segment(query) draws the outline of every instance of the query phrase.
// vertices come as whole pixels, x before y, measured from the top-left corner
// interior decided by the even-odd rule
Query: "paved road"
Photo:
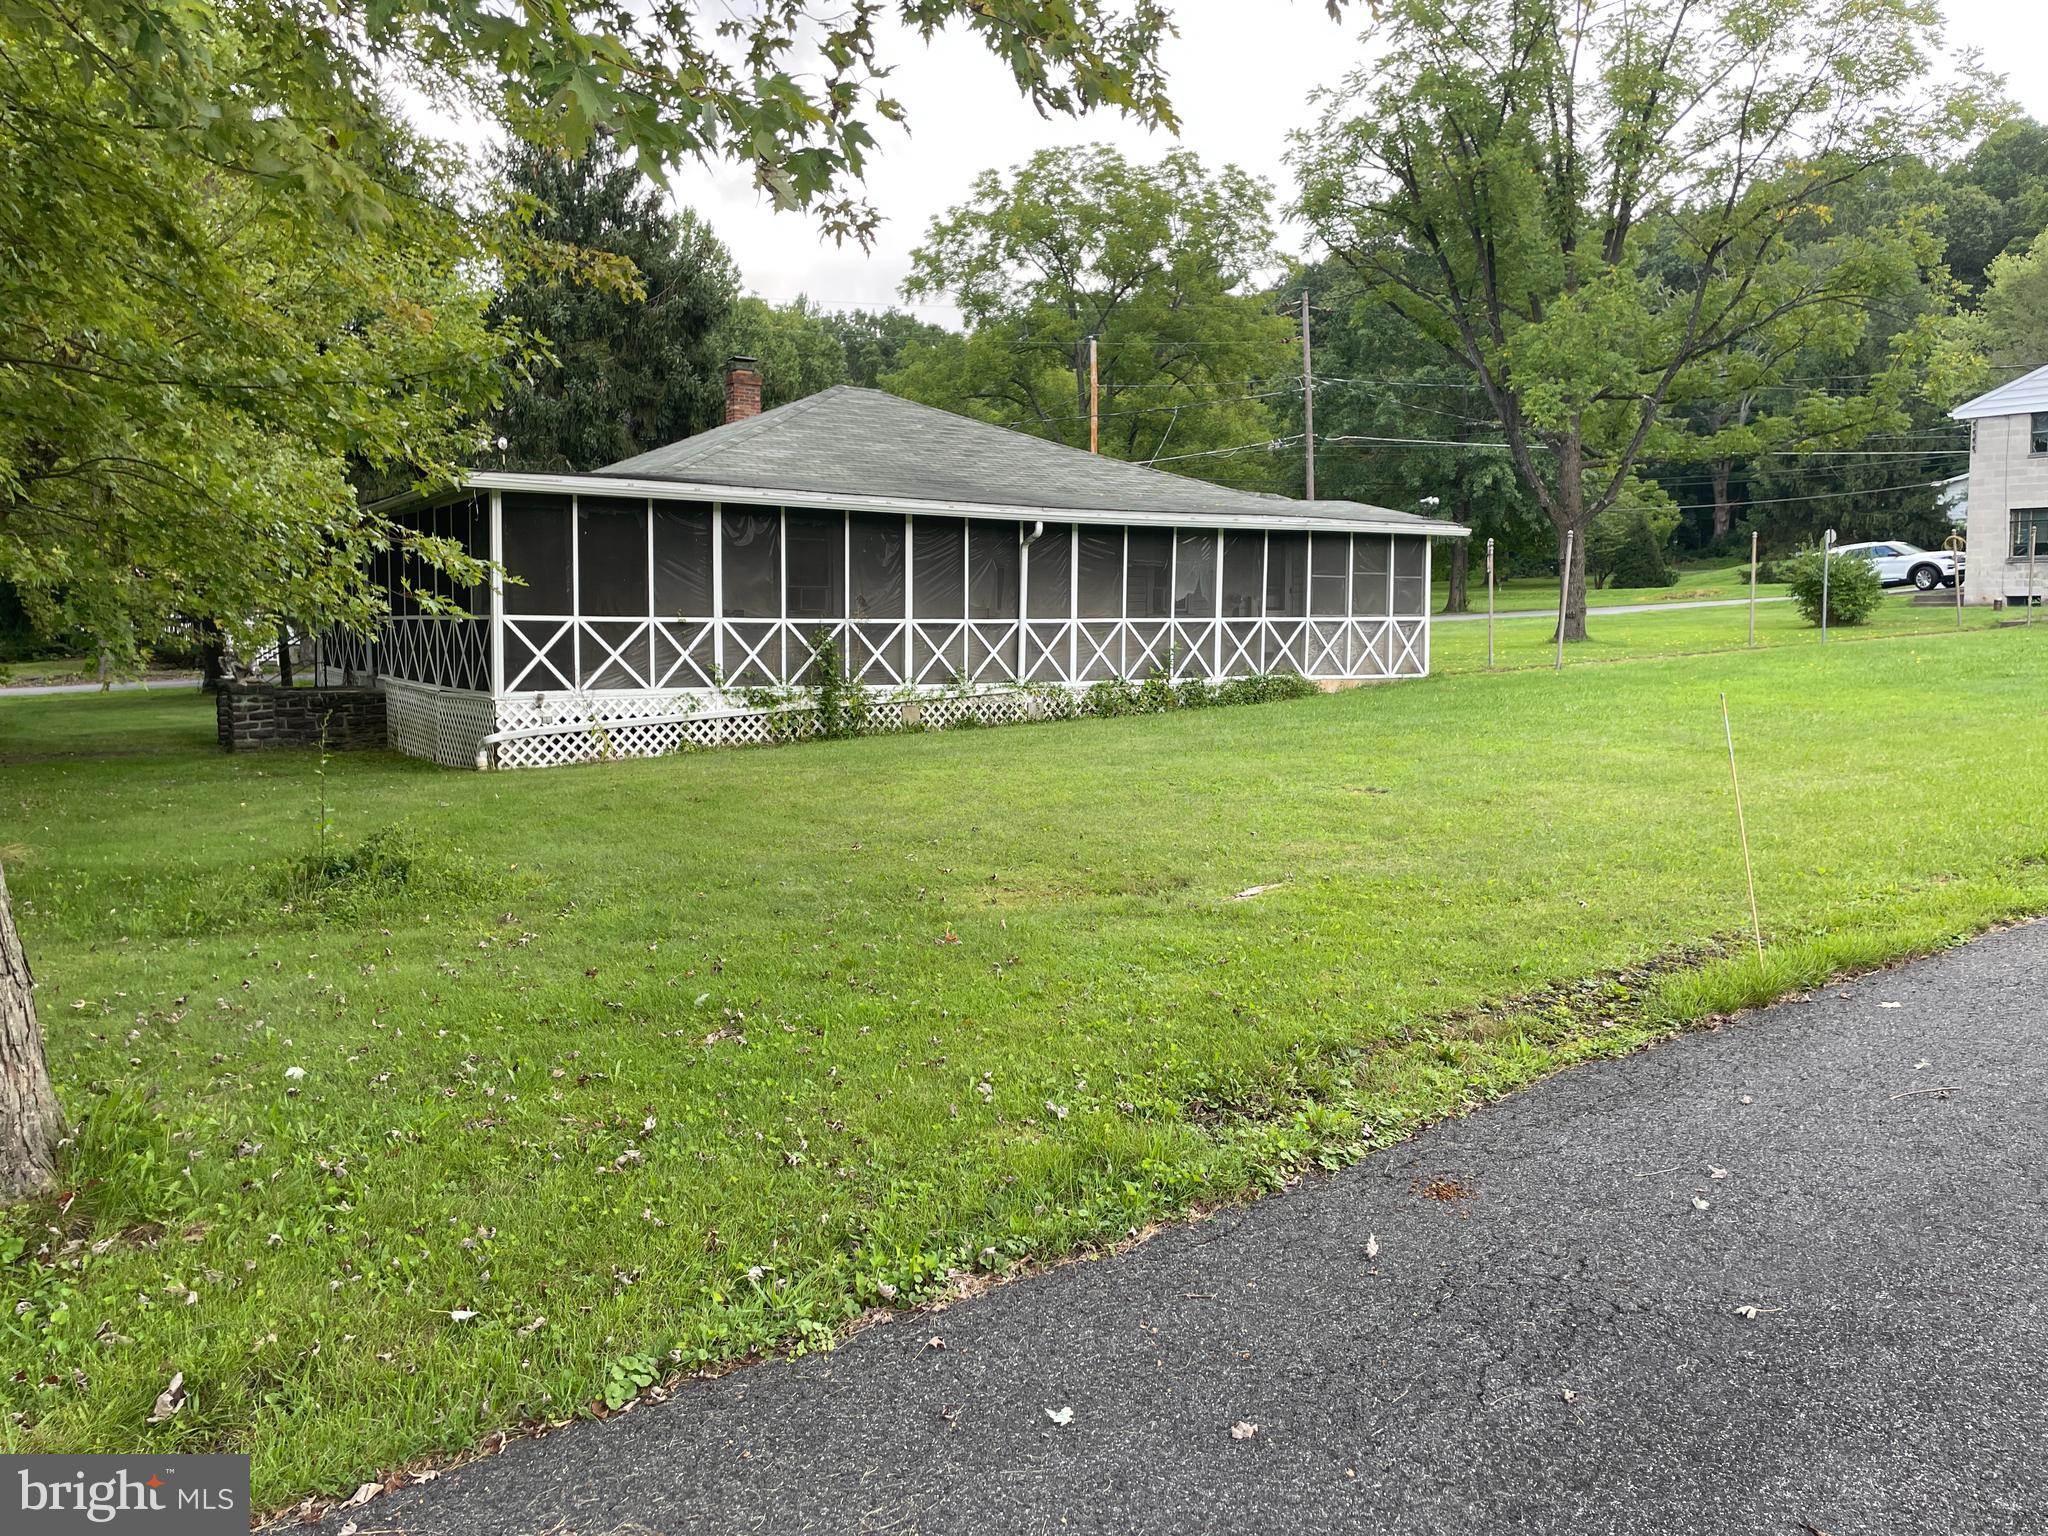
[[[1748,606],[1749,598],[1700,600],[1589,606],[1589,618],[1620,615]],[[1554,618],[1557,608],[1553,605],[1545,608],[1500,610],[1493,616],[1499,620],[1530,618]],[[1437,623],[1484,621],[1487,615],[1482,611],[1456,615],[1434,614]],[[1788,596],[1767,596],[1756,599],[1759,605],[1792,601]]]
[[[0,686],[0,699],[15,696],[42,696],[147,690],[191,692],[199,681],[199,673],[187,676],[175,675],[142,680],[120,681],[104,684],[97,682],[83,682],[59,684],[25,684]]]
[[[1032,1533],[1758,1533],[1939,1536],[2048,1530],[2048,1053],[2043,1050],[2047,923],[1612,1062],[1585,1066],[1284,1196],[1156,1239],[1116,1259],[1049,1272],[942,1313],[868,1331],[832,1355],[747,1369],[611,1423],[580,1425],[353,1512],[366,1533]]]

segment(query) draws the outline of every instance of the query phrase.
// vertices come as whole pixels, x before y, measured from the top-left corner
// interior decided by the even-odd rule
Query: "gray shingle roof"
[[[1086,452],[873,390],[840,385],[775,409],[606,466],[597,475],[792,495],[855,496],[1013,508],[1037,512],[1245,518],[1278,525],[1302,517],[1407,527],[1445,536],[1465,531],[1441,521],[1352,501],[1307,501],[1226,487]]]

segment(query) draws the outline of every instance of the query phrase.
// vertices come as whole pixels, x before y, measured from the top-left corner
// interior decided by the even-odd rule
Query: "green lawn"
[[[1670,587],[1627,588],[1623,587],[1590,588],[1587,594],[1589,608],[1647,603],[1742,598],[1749,594],[1749,564],[1724,562],[1675,565],[1678,580]],[[1501,612],[1555,607],[1558,600],[1557,580],[1552,575],[1507,578],[1496,583],[1496,608]],[[1484,612],[1485,604],[1483,540],[1474,551],[1468,595],[1471,611]],[[1435,563],[1432,611],[1441,611],[1449,588],[1441,551]],[[1788,590],[1783,584],[1759,583],[1759,596],[1781,595]]]
[[[1724,651],[1747,646],[1750,614],[1746,606],[1607,616],[1589,609],[1587,642],[1566,647],[1566,669],[1597,663]],[[1888,594],[1864,625],[1832,628],[1827,646],[1852,646],[1866,641],[1911,636],[1955,636],[1959,625],[1954,607],[1915,604],[1907,594]],[[1553,667],[1556,657],[1554,620],[1546,617],[1495,621],[1495,665],[1501,669]],[[1486,670],[1486,623],[1479,619],[1436,623],[1432,628],[1432,670],[1443,675]],[[1759,649],[1820,647],[1823,642],[1792,602],[1756,605],[1756,638]],[[1964,630],[1995,629],[2013,616],[1981,607],[1961,610]]]
[[[323,792],[311,756],[219,756],[203,699],[148,695],[0,701],[0,833],[62,1093],[79,1126],[65,1177],[76,1198],[0,1225],[0,1444],[11,1450],[248,1449],[262,1505],[468,1446],[499,1425],[578,1412],[605,1388],[783,1343],[821,1345],[863,1307],[930,1297],[966,1273],[1107,1244],[1152,1221],[1243,1193],[1703,1015],[2048,907],[2048,838],[2033,791],[2048,773],[2048,627],[1808,643],[1639,663],[1443,677],[1264,707],[811,745],[522,774],[452,773],[390,756],[335,757],[323,785],[340,847],[402,820],[414,827],[410,876],[285,910],[276,872],[314,846]],[[1733,708],[1771,965],[1744,956],[1746,914],[1717,695]],[[1657,648],[1648,616],[1596,628],[1595,646]],[[166,1425],[144,1422],[174,1370],[192,1397]],[[1440,627],[1439,648],[1463,666],[1484,625]]]

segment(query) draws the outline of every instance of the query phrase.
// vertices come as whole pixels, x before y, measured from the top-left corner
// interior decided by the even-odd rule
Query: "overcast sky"
[[[942,300],[908,305],[897,291],[930,218],[961,201],[979,171],[1016,165],[1042,147],[1111,142],[1133,158],[1154,158],[1175,144],[1172,135],[1146,132],[1113,114],[1043,120],[1022,100],[1005,68],[965,35],[945,34],[929,46],[892,30],[879,54],[896,68],[888,87],[909,111],[909,132],[878,123],[879,149],[871,159],[864,193],[885,218],[871,250],[822,241],[812,220],[766,207],[742,169],[696,167],[675,176],[672,197],[706,217],[732,251],[748,290],[779,304],[805,295],[834,310],[900,305],[950,324],[958,315]],[[1276,212],[1291,193],[1284,157],[1290,132],[1311,122],[1310,91],[1337,83],[1368,56],[1359,38],[1369,11],[1363,0],[1352,0],[1344,23],[1331,22],[1321,0],[1179,0],[1172,7],[1181,34],[1165,48],[1170,94],[1182,123],[1179,141],[1212,167],[1233,162],[1274,184]],[[1944,0],[1951,49],[1979,49],[1992,67],[2009,70],[2008,89],[2024,112],[2048,120],[2048,4],[2041,0]],[[481,124],[430,123],[431,128],[474,144],[488,131]],[[1302,231],[1282,226],[1282,243],[1291,250],[1305,248]]]
[[[768,210],[740,170],[700,170],[676,178],[675,197],[706,216],[732,250],[749,290],[778,303],[806,294],[830,308],[879,307],[902,302],[896,291],[930,217],[960,201],[975,173],[1020,162],[1041,147],[1108,141],[1135,157],[1157,156],[1173,142],[1165,134],[1149,134],[1112,115],[1042,121],[1020,98],[1003,67],[965,36],[947,35],[927,48],[912,37],[890,47],[883,56],[899,66],[890,87],[910,111],[909,135],[883,126],[865,192],[886,219],[871,252],[823,243],[807,218]],[[1173,8],[1182,35],[1167,48],[1171,95],[1182,121],[1180,141],[1212,165],[1231,161],[1271,180],[1284,203],[1289,184],[1283,160],[1289,132],[1310,122],[1309,91],[1336,82],[1366,55],[1358,39],[1367,8],[1354,3],[1342,24],[1330,22],[1320,0],[1180,0]],[[1951,47],[1980,48],[1995,67],[2011,67],[2010,90],[2029,114],[2048,118],[2048,72],[2035,67],[2048,55],[2048,7],[2039,0],[1946,0]],[[950,323],[950,307],[925,303],[919,311]],[[1302,235],[1288,229],[1284,243],[1299,248]]]

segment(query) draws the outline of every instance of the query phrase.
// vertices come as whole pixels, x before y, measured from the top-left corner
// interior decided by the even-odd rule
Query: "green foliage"
[[[1663,550],[1646,512],[1635,510],[1627,514],[1626,530],[1607,573],[1608,581],[1614,586],[1632,588],[1668,587],[1676,584],[1677,577],[1665,559]]]
[[[849,677],[838,640],[829,626],[820,626],[812,638],[814,659],[807,673],[812,678],[811,693],[817,726],[817,734],[830,740],[866,734],[871,728],[869,695],[857,678]]]
[[[1287,367],[1296,329],[1251,289],[1273,258],[1269,187],[1231,165],[1212,175],[1189,151],[1172,151],[1155,164],[1132,163],[1109,146],[1042,150],[1007,176],[991,170],[977,178],[969,200],[932,222],[904,286],[907,295],[950,295],[967,319],[968,335],[912,343],[885,385],[896,393],[1084,449],[1089,445],[1089,337],[1096,337],[1102,452],[1236,484],[1264,487],[1276,478],[1269,455],[1198,456],[1271,438],[1272,414],[1246,382]]]
[[[884,377],[898,370],[906,352],[914,346],[944,347],[956,338],[945,328],[892,307],[878,312],[859,310],[842,313],[825,313],[819,316],[821,323],[837,337],[845,354],[845,382],[865,388],[881,388]]]
[[[723,244],[693,212],[672,212],[630,160],[602,141],[574,162],[554,150],[518,145],[500,159],[505,190],[530,237],[564,253],[560,264],[527,266],[499,295],[493,313],[531,338],[539,352],[519,371],[496,414],[492,432],[508,444],[484,461],[516,470],[583,472],[682,438],[721,421],[725,359],[721,336],[737,297],[738,275]]]
[[[835,323],[840,317],[824,315],[804,297],[779,307],[752,296],[739,299],[721,335],[719,349],[723,355],[744,355],[756,358],[762,378],[762,408],[771,409],[848,381],[846,349]]]
[[[303,143],[310,126],[281,108],[316,110],[297,68],[225,34],[192,35],[222,22],[210,8],[59,6],[74,32],[37,12],[0,20],[0,219],[11,233],[0,289],[0,571],[40,635],[82,630],[120,662],[208,617],[239,640],[274,629],[274,614],[304,621],[363,620],[376,610],[364,562],[396,530],[360,507],[351,478],[432,475],[469,456],[512,338],[486,318],[486,297],[473,276],[484,236],[445,204],[457,169],[446,155],[401,127],[370,84],[318,98],[320,147]],[[477,563],[414,539],[414,548],[472,582]],[[182,114],[203,101],[226,111],[206,128]],[[374,217],[349,191],[375,186]],[[129,46],[159,25],[146,59]],[[321,169],[285,163],[302,148]]]
[[[1825,562],[1826,613],[1829,626],[1863,625],[1876,610],[1884,595],[1881,580],[1873,563],[1859,558],[1828,557]],[[1776,574],[1789,586],[1794,602],[1809,625],[1820,625],[1823,606],[1823,555],[1819,549],[1809,549],[1777,563]]]
[[[660,1361],[655,1356],[636,1354],[619,1357],[610,1362],[606,1369],[601,1399],[612,1412],[621,1409],[641,1392],[661,1379],[662,1369]]]
[[[302,919],[349,920],[412,915],[449,905],[474,905],[504,892],[507,883],[494,872],[479,868],[472,856],[440,834],[407,821],[373,830],[351,846],[332,841],[324,833],[315,849],[282,861],[269,877],[268,894],[282,912]]]
[[[1686,444],[1683,407],[1787,376],[1793,356],[1853,351],[1866,329],[1872,302],[1939,257],[1924,210],[1830,234],[1831,207],[1908,150],[1935,150],[1980,104],[1974,75],[1933,80],[1939,18],[1915,0],[1840,6],[1821,0],[1706,6],[1671,0],[1591,12],[1583,25],[1562,26],[1553,0],[1391,0],[1381,8],[1373,60],[1326,97],[1321,123],[1296,137],[1302,212],[1317,234],[1394,308],[1480,384],[1518,474],[1561,534],[1619,503],[1646,451],[1678,457],[1728,444]],[[1932,328],[1922,325],[1894,350],[1901,365],[1875,399],[1894,402]],[[1568,573],[1566,638],[1583,637],[1583,580]],[[1827,396],[1810,407],[1822,428],[1862,408]],[[1598,109],[1561,109],[1584,89],[1597,95]]]

